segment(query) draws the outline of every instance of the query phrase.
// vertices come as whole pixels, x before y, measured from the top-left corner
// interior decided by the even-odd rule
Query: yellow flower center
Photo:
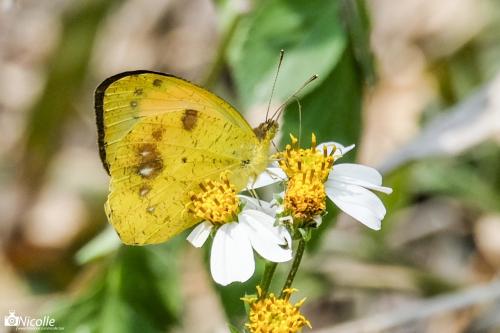
[[[227,174],[223,173],[220,177],[220,181],[215,181],[208,179],[199,184],[201,191],[197,193],[193,192],[190,193],[190,199],[188,211],[193,215],[198,218],[209,221],[213,223],[221,224],[234,221],[239,211],[239,199],[236,195],[236,188],[228,181]]]
[[[319,177],[315,177],[314,169],[307,173],[308,172],[297,173],[289,180],[284,199],[285,210],[291,213],[292,217],[300,222],[306,222],[312,220],[316,215],[320,215],[324,213],[326,209],[326,197],[323,180]]]
[[[328,154],[326,145],[323,147],[323,151],[320,152],[316,150],[316,137],[314,133],[312,135],[311,149],[303,149],[298,147],[298,140],[292,135],[290,135],[292,143],[287,145],[284,152],[281,152],[277,154],[281,168],[283,169],[289,178],[291,178],[298,173],[307,173],[314,170],[315,176],[322,180],[324,182],[328,176],[330,170],[333,165],[334,161],[333,153],[336,152],[334,148],[330,154]]]
[[[326,197],[324,184],[334,163],[334,157],[335,147],[329,155],[325,145],[322,151],[316,150],[316,137],[313,132],[312,136],[310,149],[303,149],[298,147],[298,139],[291,135],[291,144],[287,145],[285,151],[277,154],[281,168],[283,169],[289,178],[284,200],[285,210],[291,214],[294,219],[300,221],[298,223],[310,221],[317,215],[323,214],[326,209]]]
[[[243,298],[244,301],[250,305],[249,320],[245,325],[250,333],[291,333],[300,332],[305,325],[311,328],[310,322],[301,314],[300,309],[306,299],[304,299],[295,304],[291,304],[289,300],[292,293],[296,291],[295,289],[286,289],[284,292],[284,298],[278,298],[272,293],[265,298],[261,298],[262,292],[259,286],[257,285],[258,297],[251,297]]]

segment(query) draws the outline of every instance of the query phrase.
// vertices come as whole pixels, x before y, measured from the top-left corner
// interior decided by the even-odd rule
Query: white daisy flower
[[[347,147],[335,142],[327,142],[316,146],[315,137],[313,134],[312,149],[299,149],[296,141],[292,136],[292,145],[288,145],[285,152],[280,153],[281,172],[273,165],[258,177],[255,183],[260,187],[288,179],[299,173],[303,176],[303,183],[299,180],[301,188],[312,183],[315,178],[324,184],[324,192],[331,201],[344,212],[375,231],[381,229],[381,221],[385,216],[386,210],[382,202],[371,190],[382,192],[388,194],[392,193],[392,189],[382,186],[382,176],[376,169],[363,165],[350,163],[336,164],[335,162],[345,154],[354,148],[354,144]],[[321,216],[316,214],[310,216],[317,223],[321,223]],[[319,205],[317,210],[322,211]],[[317,199],[321,202],[321,196]]]
[[[228,182],[223,181],[213,186],[206,186],[207,191],[193,197],[193,206],[191,212],[205,220],[196,226],[186,239],[194,246],[199,248],[205,243],[210,234],[214,234],[210,257],[210,267],[212,276],[215,282],[224,286],[236,281],[245,282],[252,276],[255,270],[254,250],[262,257],[273,262],[286,262],[292,258],[291,237],[285,226],[275,226],[275,209],[267,202],[244,196],[236,196],[234,189]],[[245,205],[240,211],[240,200]]]
[[[334,204],[344,212],[362,223],[368,227],[375,230],[380,230],[381,226],[381,221],[385,216],[386,210],[381,200],[370,190],[382,192],[386,194],[392,194],[392,188],[382,186],[382,175],[375,169],[364,165],[351,163],[343,163],[341,164],[334,164],[328,176],[325,186],[325,190],[328,197]],[[323,145],[329,151],[336,147],[341,151],[346,148],[334,142],[329,142],[318,145],[317,149],[321,152]],[[338,158],[345,154],[343,151]],[[347,150],[348,151],[355,147],[352,144],[352,148]]]

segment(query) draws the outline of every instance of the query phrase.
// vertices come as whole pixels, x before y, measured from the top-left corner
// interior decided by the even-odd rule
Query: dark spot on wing
[[[137,151],[138,155],[138,162],[137,173],[143,177],[148,179],[153,178],[160,174],[163,168],[163,162],[161,156],[158,151],[155,145],[147,143],[149,144],[140,144]]]
[[[138,106],[138,102],[134,100],[133,99],[130,103],[130,105],[132,108],[136,108]]]
[[[181,159],[183,163],[186,163],[187,161],[187,157],[182,157],[182,159]]]
[[[160,141],[162,139],[163,135],[164,129],[160,128],[155,129],[152,133],[152,137],[157,141]]]
[[[153,85],[156,87],[161,87],[161,86],[163,82],[163,81],[159,79],[155,79],[153,82]]]
[[[190,131],[195,127],[198,119],[198,110],[186,109],[182,118],[182,122],[183,126],[184,129]]]
[[[143,88],[135,88],[134,93],[135,96],[139,96],[143,94]]]
[[[146,196],[150,191],[151,189],[152,188],[148,185],[143,185],[139,190],[139,195],[142,197]]]

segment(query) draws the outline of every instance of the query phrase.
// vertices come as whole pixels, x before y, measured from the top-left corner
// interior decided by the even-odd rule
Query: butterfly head
[[[259,125],[258,127],[254,128],[254,132],[258,139],[262,141],[263,140],[271,141],[277,133],[279,125],[276,121],[272,119],[269,119]]]

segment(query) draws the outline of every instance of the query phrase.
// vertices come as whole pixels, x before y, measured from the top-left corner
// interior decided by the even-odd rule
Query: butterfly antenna
[[[261,202],[260,204],[260,199],[258,195],[258,194],[255,189],[251,188],[250,190],[249,188],[249,191],[253,198],[257,199],[260,207],[262,207]]]
[[[280,51],[280,55],[278,64],[274,79],[270,97],[267,109],[266,114],[265,120],[267,121],[272,100],[274,93],[277,80],[280,69],[284,56],[284,51],[282,48]]]
[[[276,151],[280,151],[279,150],[277,146],[274,141],[271,141],[272,144]]]
[[[296,98],[297,98],[297,96],[305,87],[318,78],[318,75],[314,74],[296,91],[289,97],[279,106],[271,117],[271,119],[275,119],[277,120],[281,115],[282,111],[283,111],[285,106],[289,103],[291,99]]]
[[[296,101],[298,105],[299,119],[299,125],[298,142],[300,148],[301,146],[301,142],[302,124],[302,107],[300,101],[298,97],[295,97]]]

